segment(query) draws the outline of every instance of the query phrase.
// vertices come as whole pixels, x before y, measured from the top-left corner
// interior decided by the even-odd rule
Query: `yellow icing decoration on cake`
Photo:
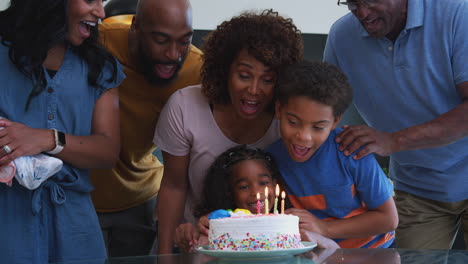
[[[249,210],[245,209],[241,209],[237,208],[239,209],[235,209],[234,213],[238,213],[241,212],[245,214],[246,215],[251,215],[251,212]]]

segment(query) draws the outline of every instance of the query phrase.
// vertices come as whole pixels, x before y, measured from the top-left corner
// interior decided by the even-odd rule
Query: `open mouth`
[[[88,21],[84,21],[80,22],[90,27],[93,27],[97,25],[97,23],[96,22]]]
[[[249,208],[248,208],[253,214],[257,214],[257,209],[258,211],[257,205],[257,201],[253,201],[255,202],[250,202],[247,204]],[[264,198],[263,200],[259,200],[259,209],[260,213],[264,213],[264,205],[265,207]]]
[[[171,78],[174,74],[177,68],[177,65],[175,64],[156,64],[153,69],[155,74],[161,78],[166,79],[167,79]]]
[[[364,27],[365,27],[367,31],[371,32],[376,31],[380,23],[381,19],[379,18],[375,18],[373,19],[367,19],[363,21]]]
[[[258,112],[261,104],[257,101],[249,100],[241,100],[241,111],[248,115],[252,115]]]
[[[79,31],[83,38],[88,38],[90,36],[91,28],[91,27],[95,27],[97,24],[96,22],[88,21],[81,21],[80,24]]]
[[[309,152],[311,148],[303,146],[292,144],[292,148],[291,148],[293,153],[292,154],[298,159],[302,159],[306,157]]]

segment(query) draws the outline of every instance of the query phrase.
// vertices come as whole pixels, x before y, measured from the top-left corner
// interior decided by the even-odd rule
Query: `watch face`
[[[59,131],[58,132],[58,143],[63,146],[65,146],[66,142],[65,135],[63,132]]]

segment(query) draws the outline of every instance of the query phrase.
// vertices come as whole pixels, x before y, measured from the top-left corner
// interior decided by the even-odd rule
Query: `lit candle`
[[[269,214],[269,210],[268,197],[268,187],[265,187],[265,200],[264,204],[265,208],[265,214]]]
[[[256,201],[257,214],[261,214],[261,210],[260,197],[260,193],[257,193],[257,203]]]
[[[286,196],[284,191],[282,191],[281,195],[282,199],[281,204],[281,214],[284,214],[285,200],[285,196]]]
[[[275,213],[273,214],[278,214],[277,206],[279,193],[279,186],[277,183],[275,193],[274,210],[272,211]]]

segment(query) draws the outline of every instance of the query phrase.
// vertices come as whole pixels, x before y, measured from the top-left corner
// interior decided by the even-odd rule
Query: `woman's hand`
[[[188,178],[189,156],[175,156],[163,151],[162,151],[164,162],[164,172],[160,190],[158,196],[156,209],[158,217],[158,245],[157,254],[171,254],[173,247],[177,225],[183,218],[184,207],[186,199],[188,187]]]
[[[295,208],[291,208],[287,210],[286,209],[285,213],[295,215],[299,217],[299,225],[300,229],[301,229],[317,233],[324,236],[327,236],[327,224],[326,222],[319,219],[309,212],[307,210]]]
[[[200,233],[206,236],[208,236],[209,228],[209,222],[208,215],[201,216],[197,224],[197,227]]]
[[[94,107],[91,131],[90,135],[82,136],[66,134],[66,146],[62,151],[54,156],[75,167],[88,169],[93,168],[110,168],[114,166],[118,159],[120,146],[119,109],[118,90],[114,88],[106,91],[96,102]],[[6,165],[11,161],[19,157],[33,155],[38,153],[50,151],[55,148],[55,139],[54,132],[50,129],[38,129],[32,128],[21,123],[13,122],[6,119],[0,119],[0,131],[0,166]],[[10,153],[6,153],[4,146],[7,145],[10,151]]]
[[[200,236],[200,232],[199,231],[195,226],[190,223],[186,223],[178,226],[176,230],[175,241],[175,242],[183,252],[190,253],[194,252],[194,247],[199,244],[198,240]]]
[[[18,157],[32,155],[46,151],[50,151],[55,147],[55,143],[53,131],[48,129],[38,129],[32,128],[21,123],[13,122],[7,119],[0,119],[0,130],[0,166],[4,166]],[[4,148],[6,144],[11,152],[7,153]]]

